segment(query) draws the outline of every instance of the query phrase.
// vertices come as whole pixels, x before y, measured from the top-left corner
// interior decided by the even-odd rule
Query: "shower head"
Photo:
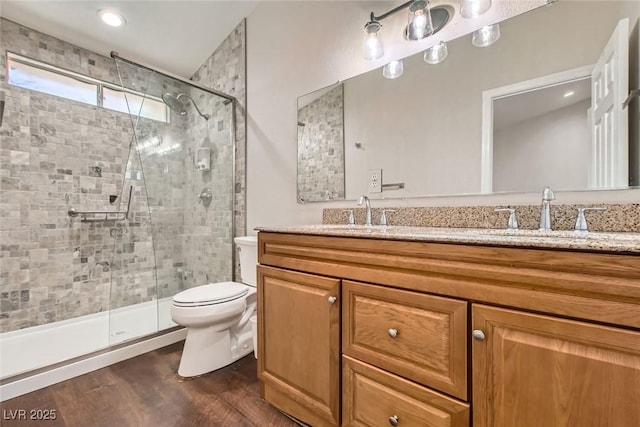
[[[205,120],[209,120],[210,116],[202,113],[193,99],[188,95],[184,93],[181,93],[176,96],[169,93],[166,93],[162,95],[163,102],[173,111],[181,115],[186,115],[187,113],[186,107],[184,103],[179,98],[187,98],[190,100],[200,116],[204,118]]]

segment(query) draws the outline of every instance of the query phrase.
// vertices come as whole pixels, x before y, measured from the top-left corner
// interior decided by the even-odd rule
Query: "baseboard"
[[[93,371],[103,368],[124,360],[161,348],[182,340],[186,338],[186,328],[181,328],[170,332],[144,339],[128,344],[124,344],[87,357],[81,358],[62,365],[40,371],[32,375],[22,376],[17,379],[9,381],[0,385],[0,401],[4,401]]]

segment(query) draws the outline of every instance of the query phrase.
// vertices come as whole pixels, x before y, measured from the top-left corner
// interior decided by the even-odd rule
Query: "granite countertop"
[[[286,227],[257,227],[256,231],[325,236],[421,241],[430,242],[457,243],[524,247],[570,249],[594,251],[628,252],[640,254],[640,233],[589,232],[567,231],[563,230],[555,231],[492,229],[429,227],[395,226],[333,225],[332,225],[319,225],[296,226]]]

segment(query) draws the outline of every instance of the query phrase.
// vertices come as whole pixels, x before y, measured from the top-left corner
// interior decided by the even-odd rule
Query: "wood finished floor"
[[[288,427],[297,425],[260,398],[256,369],[256,361],[252,354],[225,368],[192,380],[180,380],[176,374],[183,343],[172,345],[4,402],[0,403],[0,424],[4,427],[50,426],[75,427],[103,426],[107,427],[186,426],[209,426],[242,427],[247,426]],[[55,410],[57,418],[51,421],[35,420],[10,420],[17,410],[25,410],[28,419],[31,414],[31,410]]]

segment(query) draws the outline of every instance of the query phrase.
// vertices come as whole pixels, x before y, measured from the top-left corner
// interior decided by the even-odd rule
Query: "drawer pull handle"
[[[393,338],[395,338],[398,334],[398,330],[394,328],[392,328],[388,330],[388,335]]]
[[[485,339],[485,335],[483,331],[479,330],[473,330],[472,334],[473,338],[479,341],[483,341]]]
[[[330,296],[328,297],[328,301],[330,304],[334,304],[337,300],[338,299],[334,296]]]
[[[394,416],[389,417],[389,424],[394,427],[398,425],[399,421],[399,420],[397,415],[392,415]]]

